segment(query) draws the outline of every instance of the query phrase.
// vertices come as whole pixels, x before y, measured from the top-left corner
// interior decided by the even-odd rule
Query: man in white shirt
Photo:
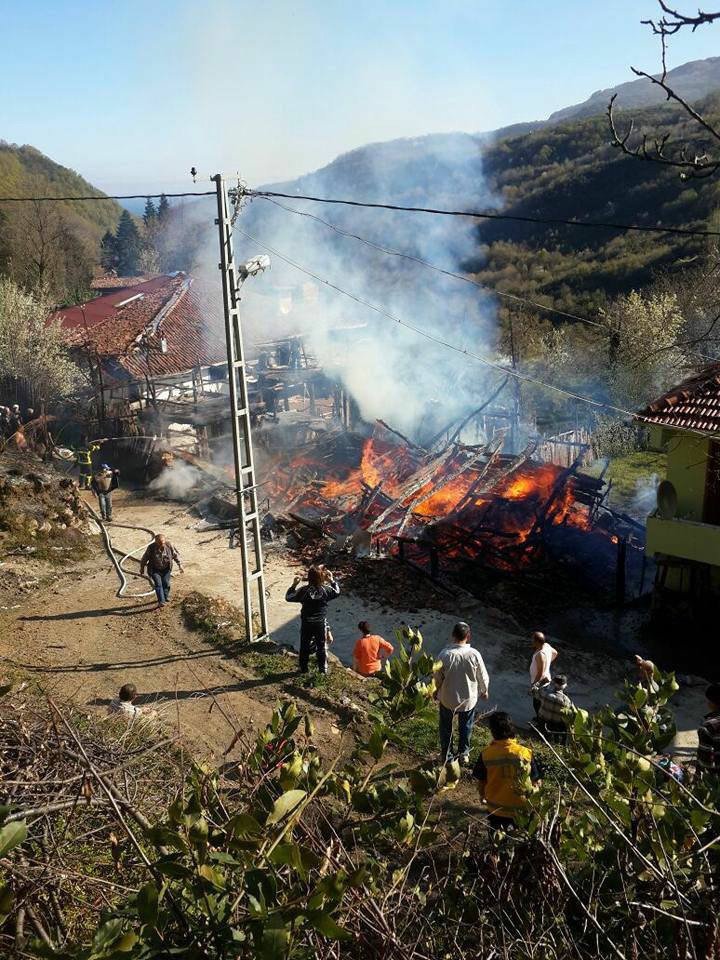
[[[439,728],[442,763],[452,760],[453,717],[458,716],[459,747],[457,756],[463,766],[469,762],[470,743],[475,711],[479,699],[489,699],[489,678],[481,654],[470,645],[470,628],[467,623],[459,622],[453,627],[451,644],[442,650],[439,656],[440,668],[435,672],[436,696],[439,702]]]
[[[557,650],[550,645],[541,631],[535,631],[530,638],[534,650],[529,669],[530,684],[536,716],[538,716],[541,702],[536,690],[551,681],[551,667],[558,655]]]

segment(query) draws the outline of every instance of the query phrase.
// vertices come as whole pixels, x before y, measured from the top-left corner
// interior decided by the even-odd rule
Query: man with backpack
[[[112,492],[119,487],[119,470],[110,468],[108,464],[104,463],[98,472],[93,475],[91,483],[91,488],[98,498],[99,506],[102,519],[106,522],[111,522],[112,518]]]

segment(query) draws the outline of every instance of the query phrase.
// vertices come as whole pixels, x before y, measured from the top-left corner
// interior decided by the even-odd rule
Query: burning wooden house
[[[424,451],[379,420],[369,438],[350,433],[335,434],[273,462],[265,488],[273,515],[284,514],[315,527],[328,535],[391,554],[421,567],[435,577],[475,564],[507,573],[529,568],[551,557],[557,561],[575,563],[592,578],[611,579],[619,598],[624,596],[629,579],[633,593],[643,590],[644,540],[642,525],[607,508],[605,481],[580,473],[575,465],[566,468],[533,459],[533,443],[517,454],[502,453],[502,437],[477,447],[451,443],[433,452]]]

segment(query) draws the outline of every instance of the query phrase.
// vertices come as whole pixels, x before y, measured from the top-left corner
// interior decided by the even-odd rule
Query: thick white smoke
[[[206,481],[202,472],[192,465],[180,460],[176,460],[163,469],[161,473],[149,483],[149,489],[154,492],[159,493],[171,499],[183,501],[193,499],[193,492]]]
[[[380,417],[422,442],[452,420],[478,406],[498,381],[498,375],[481,364],[428,339],[311,278],[270,252],[271,272],[245,282],[243,315],[249,340],[261,341],[300,332],[323,368],[344,382],[367,421]],[[482,355],[491,352],[495,329],[495,304],[479,289],[340,234],[313,219],[295,214],[265,200],[255,199],[237,220],[236,241],[238,261],[267,251],[268,246],[326,280],[433,336]],[[322,170],[276,188],[283,192],[464,209],[486,208],[492,203],[483,178],[480,140],[465,134],[448,134],[372,145],[342,156]],[[472,220],[317,204],[296,200],[280,200],[282,206],[323,218],[338,228],[450,270],[462,272],[463,262],[479,254]],[[196,271],[217,282],[217,239],[211,235]]]

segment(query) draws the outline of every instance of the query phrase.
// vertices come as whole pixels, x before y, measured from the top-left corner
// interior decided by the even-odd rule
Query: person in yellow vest
[[[489,809],[488,824],[495,829],[510,829],[514,828],[516,815],[527,808],[529,796],[541,781],[541,771],[530,749],[518,743],[514,726],[509,715],[504,712],[496,712],[487,719],[493,739],[480,755],[473,770],[473,776],[478,780],[480,796]]]
[[[93,442],[88,444],[86,436],[82,435],[80,441],[80,447],[76,453],[76,459],[79,469],[78,487],[82,490],[91,489],[92,475],[92,454],[100,449],[101,444]]]

